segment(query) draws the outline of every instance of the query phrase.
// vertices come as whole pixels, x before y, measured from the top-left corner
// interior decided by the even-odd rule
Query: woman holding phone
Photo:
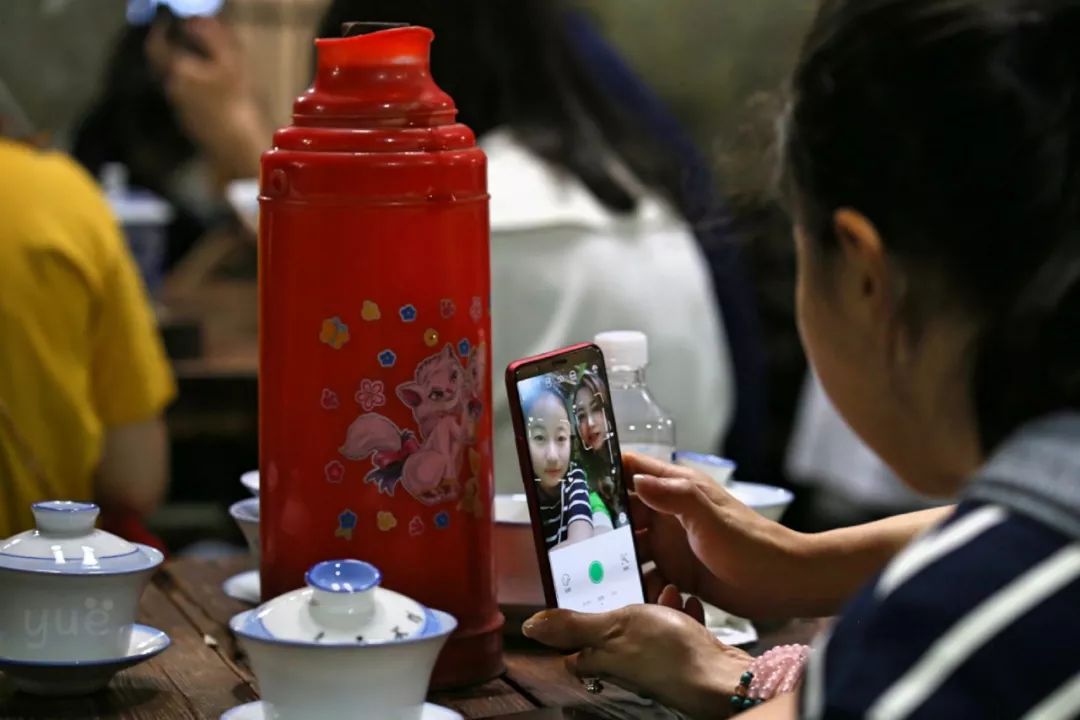
[[[804,44],[794,76],[782,134],[784,174],[798,259],[798,318],[804,346],[827,394],[852,428],[911,487],[929,495],[959,497],[957,505],[814,535],[798,534],[755,515],[702,475],[645,458],[626,457],[626,471],[635,475],[644,554],[658,565],[653,596],[665,580],[736,613],[757,617],[841,615],[814,649],[787,646],[756,659],[719,643],[696,622],[670,607],[639,605],[602,615],[548,610],[524,624],[525,635],[557,647],[581,651],[569,660],[573,671],[625,683],[695,717],[720,717],[747,709],[747,718],[1080,717],[1080,488],[1080,158],[1080,0],[825,0]],[[678,593],[667,587],[660,600],[678,605]]]

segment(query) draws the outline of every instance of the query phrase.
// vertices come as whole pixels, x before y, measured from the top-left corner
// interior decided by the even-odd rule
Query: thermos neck
[[[260,197],[265,201],[337,204],[429,204],[445,200],[476,202],[486,198],[486,163],[470,128],[455,121],[456,108],[451,98],[438,87],[431,75],[429,58],[434,32],[422,27],[405,26],[340,38],[317,40],[317,70],[313,85],[294,102],[294,124],[276,131],[272,148],[262,155]]]
[[[430,73],[430,46],[435,34],[430,29],[416,26],[406,26],[340,38],[323,38],[316,40],[317,56],[316,78],[312,87],[294,103],[294,122],[295,126],[344,128],[431,127],[453,124],[457,111],[451,98],[436,85]]]

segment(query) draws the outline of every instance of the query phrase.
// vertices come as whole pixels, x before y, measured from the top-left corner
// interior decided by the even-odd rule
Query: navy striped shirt
[[[800,693],[803,718],[1028,718],[1043,720],[1080,717],[1080,415],[1062,415],[1027,426],[1004,446],[971,482],[957,511],[945,522],[908,546],[848,607],[831,633],[817,643]]]
[[[576,468],[569,471],[560,484],[560,491],[558,497],[551,501],[540,492],[540,512],[546,548],[550,549],[557,544],[566,540],[569,524],[576,520],[586,520],[592,527],[592,511],[589,499],[589,492],[585,472]]]

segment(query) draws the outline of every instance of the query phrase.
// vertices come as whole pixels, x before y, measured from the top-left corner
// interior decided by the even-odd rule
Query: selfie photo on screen
[[[511,376],[520,406],[521,457],[527,489],[533,498],[533,521],[550,570],[550,587],[558,606],[587,612],[607,610],[644,601],[643,592],[609,392],[600,351],[592,346],[565,353],[564,359],[528,372]]]

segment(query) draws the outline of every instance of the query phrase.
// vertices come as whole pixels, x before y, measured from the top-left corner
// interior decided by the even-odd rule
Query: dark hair
[[[98,176],[106,163],[119,162],[127,167],[131,184],[151,191],[169,201],[176,213],[168,228],[167,267],[171,267],[206,231],[208,223],[172,191],[171,183],[174,171],[197,156],[197,148],[181,127],[159,77],[151,67],[144,49],[151,26],[128,26],[122,33],[106,69],[100,93],[75,130],[71,155],[92,174]]]
[[[607,389],[597,373],[587,370],[582,372],[578,381],[574,389],[574,395],[584,388],[594,395],[599,395],[604,406],[607,407],[609,403]]]
[[[541,375],[518,382],[518,392],[521,399],[521,405],[523,413],[527,418],[533,407],[546,395],[551,395],[557,399],[567,414],[568,421],[572,417],[565,392],[561,384],[554,380],[551,376]]]
[[[163,195],[167,192],[167,178],[174,169],[196,155],[196,147],[181,128],[166,94],[161,80],[152,68],[144,50],[150,26],[128,26],[123,32],[110,59],[103,80],[101,91],[76,131],[72,154],[95,176],[106,162],[122,162],[128,167],[133,183]]]
[[[820,251],[827,253],[836,246],[831,217],[839,207],[857,208],[875,224],[909,285],[902,307],[914,331],[934,309],[967,313],[979,324],[973,388],[983,449],[989,451],[1021,423],[1047,413],[1080,405],[1080,0],[825,0],[806,42],[794,76],[785,140],[785,169],[799,220]]]
[[[629,212],[637,207],[634,188],[611,167],[613,156],[626,166],[640,182],[654,190],[682,211],[681,170],[671,154],[663,152],[641,126],[607,94],[575,54],[563,25],[562,3],[558,0],[334,0],[318,29],[321,37],[339,37],[343,21],[406,22],[431,28],[437,36],[432,48],[432,74],[438,85],[455,99],[460,120],[480,136],[496,128],[507,128],[531,151],[580,179],[603,205],[615,212]]]

